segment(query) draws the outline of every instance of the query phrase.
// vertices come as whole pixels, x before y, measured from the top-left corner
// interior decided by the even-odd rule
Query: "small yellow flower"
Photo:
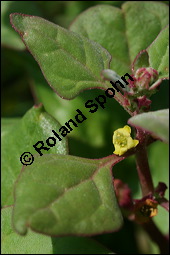
[[[120,128],[115,131],[114,130],[113,138],[113,142],[115,149],[115,151],[113,153],[120,156],[124,154],[125,152],[134,147],[136,147],[139,142],[138,140],[132,139],[130,135],[131,133],[131,128],[127,125],[126,125],[122,128]]]

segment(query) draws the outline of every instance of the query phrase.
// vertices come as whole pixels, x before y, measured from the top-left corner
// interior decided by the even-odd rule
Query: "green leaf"
[[[116,230],[122,226],[122,218],[114,192],[112,176],[110,167],[124,158],[113,155],[102,160],[94,160],[62,155],[43,155],[45,156],[35,158],[34,164],[25,167],[16,184],[15,191],[14,226],[17,232],[21,234],[26,234],[28,226],[35,231],[54,236],[71,235],[93,235],[98,233],[109,232]]]
[[[16,234],[12,228],[12,224],[11,220],[12,216],[12,207],[2,208],[1,219],[1,231],[2,237],[1,242],[2,248],[1,250],[2,254],[53,254],[53,249],[52,245],[51,238],[46,236],[35,233],[31,231],[30,230],[26,237],[25,235],[24,237],[17,234]]]
[[[113,252],[94,240],[90,238],[80,237],[75,237],[51,238],[44,235],[38,234],[29,230],[26,236],[21,236],[14,232],[12,225],[12,207],[2,208],[1,221],[1,232],[2,236],[1,243],[2,248],[1,250],[2,254],[84,254],[84,251],[86,251],[86,254],[114,254]]]
[[[41,15],[41,13],[39,9],[38,10],[37,5],[35,2],[31,1],[1,1],[1,44],[8,47],[13,48],[17,50],[23,50],[25,49],[25,45],[24,44],[21,40],[19,36],[15,32],[12,28],[10,24],[9,17],[10,13],[15,12],[26,12],[33,15]]]
[[[65,29],[47,21],[43,18],[21,14],[10,14],[11,22],[16,31],[21,35],[22,39],[31,53],[39,64],[44,75],[50,86],[58,92],[60,96],[67,98],[73,98],[81,91],[93,87],[97,87],[106,88],[106,85],[100,76],[101,71],[108,68],[111,57],[109,53],[102,47],[98,44]]]
[[[14,125],[15,125],[19,123],[20,119],[21,118],[2,118],[1,121],[2,127],[1,125],[2,129],[2,134],[5,134],[3,133],[8,132],[8,130],[11,126],[13,129]]]
[[[142,50],[136,57],[132,65],[132,69],[135,71],[140,68],[145,67],[143,68],[150,67],[149,61],[149,57],[147,52],[146,50]]]
[[[162,30],[152,44],[145,50],[139,53],[134,62],[133,67],[134,70],[138,69],[140,67],[146,66],[145,67],[149,66],[157,70],[159,74],[159,78],[168,78],[169,76],[169,26],[168,26]]]
[[[149,55],[149,60],[150,66],[157,70],[159,74],[159,78],[160,78],[168,77],[169,75],[169,26],[168,26],[164,29],[163,29],[153,43],[148,47],[147,51]]]
[[[110,68],[116,71],[118,74],[123,75],[130,71],[130,64],[128,52],[128,45],[126,40],[125,31],[125,24],[122,12],[119,8],[107,5],[99,5],[94,7],[93,7],[82,13],[77,17],[70,27],[70,30],[75,32],[101,44],[104,48],[108,50],[112,57]],[[94,26],[95,23],[95,28]]]
[[[139,127],[149,132],[151,132],[152,136],[162,140],[167,143],[169,142],[169,109],[164,109],[166,110],[161,110],[150,112],[139,114],[129,119],[128,123],[132,125],[132,126]]]
[[[136,55],[142,50],[146,49],[153,41],[162,29],[168,24],[169,20],[168,11],[168,7],[164,4],[157,2],[138,1],[134,2],[130,1],[132,2],[127,2],[122,5],[122,10],[118,8],[111,6],[105,5],[101,5],[90,8],[78,16],[75,20],[70,27],[70,31],[71,30],[99,43],[105,48],[107,49],[112,56],[112,60],[110,66],[110,68],[116,71],[119,75],[123,75],[128,72],[130,72],[130,67]]]
[[[43,141],[45,146],[49,147],[46,143],[46,139],[54,134],[51,131],[52,129],[57,131],[61,127],[59,123],[51,116],[45,112],[42,106],[35,106],[29,110],[21,120],[5,120],[2,124],[2,132],[1,136],[2,140],[2,193],[2,206],[9,205],[13,204],[13,186],[15,181],[18,176],[23,165],[21,164],[20,159],[21,155],[25,152],[29,152],[33,154],[37,154],[37,152],[34,148],[33,145],[39,141]],[[57,138],[56,145],[48,150],[49,151],[43,150],[42,151],[43,154],[50,153],[63,154],[67,154],[67,143],[65,138],[60,141]]]
[[[125,16],[126,32],[127,40],[128,38],[129,52],[131,61],[133,61],[134,57],[142,50],[144,49],[151,44],[156,37],[159,33],[169,22],[169,10],[168,6],[164,4],[159,2],[149,1],[143,1],[135,2],[131,1],[133,2],[128,2],[123,5],[123,11]]]

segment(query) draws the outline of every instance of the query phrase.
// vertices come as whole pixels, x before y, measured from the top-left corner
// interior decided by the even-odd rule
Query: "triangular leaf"
[[[122,217],[114,194],[113,183],[110,167],[124,158],[115,156],[115,155],[99,160],[85,159],[72,156],[56,155],[45,155],[41,157],[36,157],[32,165],[25,167],[16,185],[15,192],[14,225],[17,232],[24,235],[27,231],[27,227],[39,232],[49,235],[57,236],[68,235],[93,235],[99,233],[110,232],[118,229],[122,224]]]
[[[81,91],[93,87],[97,87],[106,88],[106,85],[100,76],[101,71],[108,68],[111,57],[109,53],[102,47],[98,44],[73,32],[67,30],[44,19],[39,17],[15,13],[11,15],[11,22],[16,31],[21,35],[22,39],[31,53],[39,64],[44,75],[50,86],[59,93],[62,97],[69,98],[73,98]]]

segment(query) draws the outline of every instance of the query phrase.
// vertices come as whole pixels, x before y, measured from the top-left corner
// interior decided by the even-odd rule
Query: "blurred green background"
[[[85,110],[84,104],[89,99],[93,99],[104,92],[97,89],[82,92],[78,97],[70,101],[62,99],[49,87],[40,71],[38,65],[25,47],[19,36],[10,25],[9,14],[15,12],[33,15],[40,16],[63,27],[68,28],[71,22],[83,11],[92,6],[100,4],[109,4],[120,8],[124,1],[1,1],[1,30],[1,43],[2,83],[2,117],[7,118],[21,117],[35,104],[42,102],[46,110],[58,120],[61,125],[76,115],[76,109]],[[112,154],[113,150],[112,139],[113,131],[118,128],[126,125],[129,116],[120,106],[117,102],[111,99],[107,99],[106,109],[100,109],[94,114],[83,112],[88,119],[77,128],[68,136],[69,140],[69,148],[70,154],[83,157],[92,158],[101,158]],[[128,254],[143,254],[147,253],[158,254],[158,248],[149,239],[140,226],[137,226],[126,220],[123,228],[117,233],[103,235],[94,237],[99,241],[112,250],[117,253]],[[160,180],[168,185],[168,146],[160,142],[156,142],[148,148],[149,159],[155,187]],[[115,178],[120,178],[129,185],[132,190],[134,198],[140,198],[140,190],[135,165],[135,160],[133,156],[113,167],[113,174]],[[155,110],[164,109],[169,107],[169,91],[168,82],[164,80],[159,92],[152,97],[153,102],[151,110]],[[168,229],[168,216],[166,211],[160,208],[160,213],[155,218],[155,222],[166,235]],[[163,2],[168,3],[168,1]]]

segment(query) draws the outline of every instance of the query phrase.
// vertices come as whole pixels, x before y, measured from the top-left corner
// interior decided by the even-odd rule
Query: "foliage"
[[[166,248],[166,238],[168,221],[167,208],[167,196],[164,192],[168,186],[168,146],[162,142],[168,143],[168,94],[167,90],[168,66],[168,9],[166,4],[161,2],[87,1],[26,1],[2,1],[2,54],[3,68],[2,127],[2,246],[4,254],[59,254],[83,254],[146,253],[154,254],[163,253]],[[128,126],[128,134],[126,138],[130,145],[123,149],[121,142],[121,153],[112,154],[113,150],[112,138],[113,132],[116,136],[113,142],[120,140],[118,130],[123,130]],[[115,82],[115,77],[124,76],[127,72],[134,79],[129,81],[121,91],[114,91],[110,81]],[[31,152],[34,160],[31,165],[22,166],[21,155],[25,152]],[[148,226],[152,229],[160,230],[160,242],[155,239],[154,231],[149,231]],[[35,145],[39,140],[43,144],[42,155]],[[134,140],[130,137],[130,129],[127,123],[133,127],[132,137],[136,136]],[[114,93],[112,97],[106,92],[110,87]],[[140,222],[140,212],[145,220]],[[153,243],[148,238],[146,232],[150,235]],[[147,145],[149,164],[147,163]],[[134,157],[136,156],[137,172]],[[120,245],[123,239],[125,245]],[[139,244],[144,240],[144,245]]]

